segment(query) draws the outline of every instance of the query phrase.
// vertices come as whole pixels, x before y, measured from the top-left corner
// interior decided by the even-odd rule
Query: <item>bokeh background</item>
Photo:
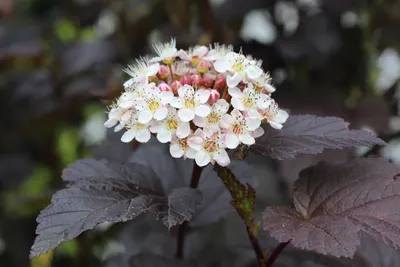
[[[31,262],[27,257],[35,236],[36,218],[39,211],[48,205],[51,195],[63,185],[60,178],[63,167],[80,158],[108,152],[111,146],[115,151],[126,149],[110,137],[103,125],[106,118],[105,105],[120,93],[125,76],[121,69],[137,57],[151,52],[151,43],[177,38],[178,47],[216,42],[233,44],[236,48],[263,60],[263,67],[270,72],[277,90],[274,94],[280,106],[295,114],[311,113],[323,116],[339,116],[350,122],[351,126],[375,132],[388,143],[387,147],[329,152],[316,156],[306,156],[277,163],[253,160],[262,173],[270,175],[258,197],[268,204],[284,201],[299,170],[320,160],[343,160],[359,155],[381,155],[400,163],[400,120],[398,108],[400,65],[400,0],[123,0],[0,0],[0,267],[103,266],[109,257],[128,249],[112,239],[121,230],[120,226],[88,232]],[[379,266],[400,266],[400,262]]]

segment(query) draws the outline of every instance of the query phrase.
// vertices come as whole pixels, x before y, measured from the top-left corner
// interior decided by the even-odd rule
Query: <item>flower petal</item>
[[[118,123],[119,120],[118,119],[110,118],[104,123],[104,125],[106,128],[110,128],[114,126]]]
[[[156,133],[160,131],[162,128],[163,130],[162,124],[158,122],[153,123],[150,127],[151,128],[149,128],[152,133]]]
[[[183,108],[183,103],[181,99],[177,97],[175,97],[171,100],[170,104],[172,107],[179,108]]]
[[[169,150],[172,157],[176,158],[180,158],[184,155],[184,151],[179,144],[174,144],[170,146]]]
[[[251,135],[247,134],[241,134],[243,135],[239,135],[239,139],[242,143],[247,145],[251,145],[255,143],[255,140]]]
[[[135,137],[137,141],[141,143],[145,143],[148,142],[151,137],[150,131],[148,129],[144,129],[139,131],[138,130],[136,137]]]
[[[250,65],[245,68],[245,71],[247,75],[250,79],[256,79],[260,77],[262,75],[263,71],[261,68],[255,65]]]
[[[185,156],[190,159],[195,159],[197,152],[198,151],[194,149],[189,147],[186,151]]]
[[[172,136],[171,132],[165,129],[161,129],[157,134],[157,139],[162,143],[166,143],[171,141],[172,137]]]
[[[166,107],[160,107],[154,114],[154,118],[159,121],[165,119],[167,117],[168,113],[168,108]]]
[[[211,108],[209,106],[205,105],[199,105],[195,110],[195,114],[200,117],[206,117],[210,114],[211,110]]]
[[[261,127],[257,128],[252,134],[252,136],[255,138],[261,137],[264,133],[264,129]]]
[[[191,128],[190,130],[190,124],[188,122],[184,122],[182,123],[178,126],[178,127],[176,131],[176,134],[178,138],[184,138],[188,136],[189,136]]]
[[[197,116],[193,119],[193,123],[197,126],[200,127],[204,127],[206,120],[207,119]]]
[[[245,110],[245,108],[242,102],[242,99],[240,98],[232,98],[231,101],[232,106],[236,109],[244,111],[242,110]]]
[[[231,161],[227,152],[225,149],[220,149],[214,154],[213,158],[220,166],[224,167],[230,164],[231,162]]]
[[[129,109],[135,106],[136,105],[136,101],[134,100],[122,100],[118,102],[118,106],[124,109]]]
[[[264,86],[265,90],[270,93],[272,93],[276,91],[276,88],[270,84],[268,83],[267,82]]]
[[[229,76],[229,74],[226,78],[226,81],[229,88],[231,88],[235,87],[241,82],[242,78],[240,75],[241,74],[236,73],[232,76]]]
[[[283,125],[280,123],[273,121],[268,121],[268,122],[271,126],[272,127],[278,130],[282,129]]]
[[[131,129],[127,131],[122,135],[121,140],[122,142],[127,143],[131,142],[136,136],[136,130],[132,129]]]
[[[174,95],[172,91],[165,91],[161,92],[161,103],[164,105],[169,103],[174,99]]]
[[[159,63],[155,63],[155,64],[150,65],[148,68],[147,76],[154,76],[158,73],[160,66],[160,64]]]
[[[226,134],[226,144],[227,148],[234,149],[239,145],[239,140],[237,136],[233,134]]]
[[[276,121],[280,123],[283,123],[287,121],[285,120],[287,120],[289,116],[288,112],[287,112],[284,110],[280,109],[274,119]]]
[[[243,94],[241,90],[237,87],[231,87],[233,88],[229,88],[228,91],[229,95],[230,95],[234,98],[238,98],[242,97]]]
[[[187,141],[188,146],[198,151],[199,150],[201,149],[204,142],[204,139],[200,136],[194,136],[190,137]]]
[[[217,102],[214,103],[213,108],[217,113],[221,115],[226,113],[229,109],[229,103],[224,99],[218,99]]]
[[[188,54],[187,54],[185,50],[180,49],[178,52],[177,56],[184,60],[190,60],[190,58]]]
[[[178,111],[178,117],[184,122],[188,122],[192,120],[195,116],[195,114],[192,109],[183,108]]]
[[[234,121],[232,116],[228,114],[226,114],[222,116],[221,119],[220,123],[222,128],[228,128],[232,125]]]
[[[122,130],[124,128],[124,124],[121,123],[119,124],[114,128],[114,132],[118,132]]]
[[[210,164],[211,159],[210,155],[204,151],[200,150],[202,151],[198,151],[196,154],[195,160],[198,166],[199,165],[201,167],[206,166],[209,162]]]
[[[248,117],[247,119],[246,117],[246,124],[247,128],[249,131],[253,131],[257,129],[261,124],[261,120],[256,118],[252,118]]]
[[[202,104],[206,103],[208,100],[210,96],[210,90],[208,90],[200,89],[199,91],[198,89],[195,95],[195,99]]]
[[[264,94],[260,94],[260,95],[256,102],[258,108],[263,109],[264,109],[268,108],[272,101],[270,97],[269,96]]]
[[[178,89],[178,93],[179,97],[184,98],[186,94],[187,95],[194,95],[194,90],[192,86],[188,85],[184,85]]]
[[[205,46],[197,46],[199,47],[195,47],[193,51],[193,56],[202,57],[206,54],[207,54],[208,50],[209,49]]]
[[[153,114],[148,110],[143,110],[139,113],[138,120],[139,122],[143,124],[147,124],[146,123],[150,122],[153,117]]]
[[[230,62],[228,60],[224,59],[219,59],[221,60],[218,60],[213,64],[216,71],[220,73],[221,73],[225,72],[229,70],[231,66],[230,67]]]

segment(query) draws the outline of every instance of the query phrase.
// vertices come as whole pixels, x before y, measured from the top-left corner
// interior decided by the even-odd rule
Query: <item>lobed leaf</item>
[[[400,171],[400,166],[391,163],[384,159],[378,158],[370,158],[366,159],[356,159],[347,163],[337,164],[322,163],[304,170],[300,173],[300,178],[294,183],[293,196],[295,208],[279,207],[267,207],[263,214],[263,220],[264,230],[268,231],[279,241],[292,239],[292,244],[301,248],[335,256],[353,257],[359,239],[358,235],[353,235],[360,232],[368,234],[377,241],[381,241],[396,249],[400,248],[400,208],[398,204],[400,200],[400,184],[397,178]],[[320,233],[321,229],[326,229],[325,238]],[[282,227],[283,221],[288,227]],[[341,241],[340,248],[337,241]],[[346,235],[344,240],[342,234]]]
[[[51,205],[41,212],[37,219],[39,224],[36,231],[37,235],[30,256],[34,257],[55,247],[62,242],[69,241],[85,231],[91,229],[102,222],[118,222],[131,220],[146,212],[151,212],[159,218],[169,227],[191,219],[194,213],[195,207],[201,200],[201,194],[198,190],[187,188],[177,188],[169,195],[165,194],[158,176],[152,171],[143,165],[130,163],[126,165],[90,159],[84,159],[68,166],[62,175],[65,180],[72,182],[67,188],[59,191],[53,196]]]
[[[383,145],[386,143],[369,132],[358,130],[351,130],[347,127],[350,125],[341,118],[333,117],[320,117],[313,115],[294,115],[289,117],[281,130],[276,130],[270,127],[266,128],[264,136],[258,139],[255,145],[252,146],[252,150],[256,153],[262,154],[278,160],[289,159],[293,158],[299,154],[317,154],[322,153],[324,149],[341,149],[349,147],[353,147],[377,145]]]

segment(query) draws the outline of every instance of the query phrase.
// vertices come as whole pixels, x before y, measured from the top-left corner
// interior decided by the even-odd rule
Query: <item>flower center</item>
[[[135,124],[137,130],[141,130],[148,127],[145,126],[147,125],[137,122],[136,125]]]
[[[215,152],[218,148],[219,147],[217,143],[217,140],[215,139],[211,139],[213,140],[209,140],[204,143],[203,148],[205,151],[210,153],[211,152]]]
[[[167,121],[167,125],[169,129],[177,129],[178,125],[178,124],[177,120],[171,119]]]
[[[217,114],[214,112],[213,112],[209,114],[208,118],[208,122],[211,124],[217,124],[219,122],[219,118],[218,114]]]
[[[195,107],[195,103],[194,99],[185,99],[184,102],[184,106],[187,108],[191,109]]]
[[[232,131],[235,135],[237,135],[242,134],[243,132],[243,128],[241,124],[235,124],[234,126],[233,124]]]
[[[178,139],[177,142],[179,144],[181,148],[185,150],[186,149],[188,148],[187,139],[188,138],[184,138],[182,139]]]
[[[254,108],[254,102],[252,98],[248,97],[244,98],[243,99],[243,105],[248,108]]]
[[[159,102],[157,101],[151,101],[148,105],[149,110],[153,112],[155,112],[160,106]]]
[[[233,62],[232,68],[234,71],[235,72],[239,72],[239,73],[244,71],[244,67],[242,63],[243,62],[235,62],[234,64]]]

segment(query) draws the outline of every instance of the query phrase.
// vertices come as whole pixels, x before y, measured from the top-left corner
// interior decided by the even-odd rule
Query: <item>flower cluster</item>
[[[132,77],[124,85],[125,91],[110,108],[105,126],[110,128],[115,126],[114,131],[126,130],[122,137],[122,142],[130,142],[134,140],[143,143],[147,142],[153,134],[161,143],[170,143],[170,154],[177,159],[181,157],[193,159],[200,166],[217,163],[222,166],[229,165],[230,159],[226,149],[235,149],[240,144],[251,145],[255,143],[255,138],[260,137],[264,132],[261,123],[269,123],[274,129],[281,129],[288,116],[287,112],[279,108],[270,95],[276,90],[271,84],[270,76],[262,70],[260,61],[233,51],[233,47],[216,44],[210,47],[202,46],[197,46],[186,51],[177,49],[174,38],[170,43],[154,45],[154,49],[157,54],[155,58],[140,58],[135,64],[130,66],[124,71]]]

